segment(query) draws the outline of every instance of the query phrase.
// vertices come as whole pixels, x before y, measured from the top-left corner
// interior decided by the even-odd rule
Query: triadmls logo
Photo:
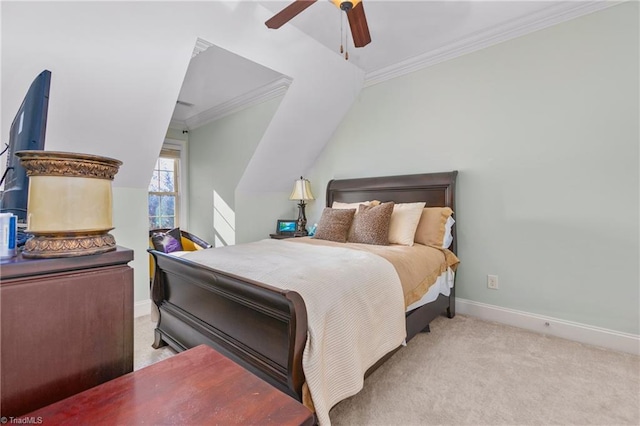
[[[39,416],[26,416],[16,417],[8,416],[10,417],[2,416],[0,419],[0,424],[43,424],[43,418]]]

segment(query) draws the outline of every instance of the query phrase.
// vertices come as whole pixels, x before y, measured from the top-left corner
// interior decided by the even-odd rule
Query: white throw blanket
[[[216,269],[255,280],[278,288],[293,290],[299,293],[305,301],[308,320],[308,334],[303,356],[303,369],[320,425],[330,425],[329,412],[332,406],[362,389],[366,370],[387,353],[401,345],[406,337],[404,298],[399,278],[391,263],[379,256],[370,253],[342,248],[295,244],[274,240],[263,240],[258,242],[190,252],[184,258]]]

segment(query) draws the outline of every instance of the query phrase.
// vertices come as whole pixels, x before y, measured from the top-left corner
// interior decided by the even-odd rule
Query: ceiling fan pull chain
[[[343,36],[343,21],[342,12],[343,11],[339,10],[340,22],[341,29],[340,38],[340,53],[342,54],[344,53],[343,42],[342,44]]]
[[[345,60],[349,60],[348,49],[348,43],[349,31],[347,31],[345,35]],[[345,18],[346,16],[346,12],[345,12],[344,16],[345,14]]]

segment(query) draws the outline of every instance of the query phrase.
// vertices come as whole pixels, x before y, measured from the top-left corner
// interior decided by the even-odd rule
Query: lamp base
[[[299,214],[296,225],[296,230],[294,236],[298,237],[303,236],[307,236],[308,232],[306,229],[306,225],[305,204],[302,199],[298,205],[299,209]]]
[[[99,232],[95,233],[79,233],[76,235],[71,235],[67,233],[60,235],[51,234],[47,235],[35,235],[26,242],[22,252],[23,258],[51,258],[72,257],[98,254],[116,250],[116,243],[114,237],[110,234],[106,232]]]

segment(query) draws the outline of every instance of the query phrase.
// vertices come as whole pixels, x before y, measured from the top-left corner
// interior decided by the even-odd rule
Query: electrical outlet
[[[496,275],[488,275],[487,278],[487,286],[489,289],[493,289],[495,290],[499,289],[498,280],[498,276]]]

